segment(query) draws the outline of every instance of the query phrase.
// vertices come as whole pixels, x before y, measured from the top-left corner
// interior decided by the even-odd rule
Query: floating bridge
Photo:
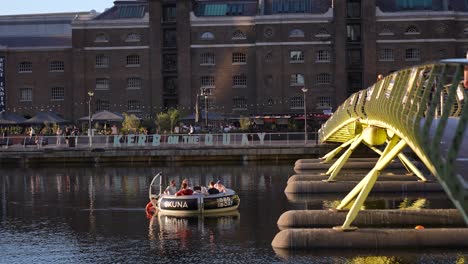
[[[365,145],[380,155],[375,165],[370,171],[342,201],[336,209],[351,207],[342,226],[335,228],[345,230],[355,229],[351,225],[383,169],[394,159],[399,158],[406,168],[423,182],[427,181],[423,174],[405,154],[409,147],[441,184],[468,224],[468,133],[466,133],[468,117],[468,101],[466,89],[468,82],[468,59],[449,59],[404,69],[389,75],[368,88],[352,94],[335,112],[319,131],[320,143],[342,143],[322,158],[324,163],[333,163],[327,172],[328,181],[333,181],[354,150],[360,145]]]

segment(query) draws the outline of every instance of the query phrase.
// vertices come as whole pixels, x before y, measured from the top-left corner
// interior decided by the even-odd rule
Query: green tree
[[[140,126],[140,121],[138,117],[133,114],[129,115],[125,113],[123,113],[124,119],[122,123],[122,127],[121,130],[124,134],[135,133]]]
[[[162,112],[161,112],[156,115],[156,124],[158,128],[158,133],[170,131],[169,130],[171,129],[171,122],[168,113]]]
[[[240,129],[244,131],[248,130],[250,127],[250,119],[247,117],[241,117],[240,122],[239,120],[240,125]]]
[[[170,121],[170,129],[171,133],[172,133],[175,126],[179,121],[180,117],[180,111],[176,109],[170,109],[168,112],[169,117]]]

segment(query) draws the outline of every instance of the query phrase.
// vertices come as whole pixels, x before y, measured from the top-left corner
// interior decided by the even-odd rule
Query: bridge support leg
[[[345,198],[337,208],[338,209],[342,209],[352,201],[357,193],[359,193],[356,199],[346,217],[346,219],[343,225],[339,227],[334,227],[334,229],[342,231],[349,231],[357,229],[356,227],[351,227],[351,224],[355,219],[361,208],[368,196],[382,170],[406,147],[406,142],[402,140],[397,136],[395,135],[386,147],[381,156],[374,167],[365,177]]]
[[[354,138],[352,143],[351,144],[351,145],[342,155],[329,169],[326,173],[326,175],[330,175],[330,176],[326,181],[331,182],[329,181],[334,181],[334,179],[338,174],[341,169],[347,161],[348,160],[350,156],[357,147],[362,142],[363,138],[362,134],[360,134]]]
[[[321,158],[319,159],[323,160],[322,163],[327,163],[331,160],[345,148],[349,146],[355,139],[354,138],[342,144],[338,147],[331,151]]]
[[[422,172],[407,158],[405,154],[399,152],[398,157],[402,163],[405,167],[408,172],[413,174],[417,176],[422,182],[426,182],[427,180],[424,176]],[[363,143],[375,152],[380,155],[382,155],[382,151],[377,148],[373,146],[367,145],[369,144]]]

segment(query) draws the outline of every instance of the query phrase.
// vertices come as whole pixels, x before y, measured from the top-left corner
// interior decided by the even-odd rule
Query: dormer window
[[[305,35],[303,31],[299,29],[294,29],[290,31],[289,36],[290,37],[291,37],[294,38],[292,37],[301,38],[305,36]]]
[[[215,38],[214,34],[210,32],[206,32],[202,33],[202,34],[200,38],[202,40],[214,40]]]
[[[109,40],[108,36],[104,33],[100,33],[96,35],[94,42],[108,42]]]

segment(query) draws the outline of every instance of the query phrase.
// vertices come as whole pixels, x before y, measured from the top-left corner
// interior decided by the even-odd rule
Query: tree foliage
[[[127,134],[136,133],[140,126],[140,121],[138,117],[133,114],[129,115],[125,113],[123,113],[124,119],[122,123],[122,126],[121,131],[125,134]]]

